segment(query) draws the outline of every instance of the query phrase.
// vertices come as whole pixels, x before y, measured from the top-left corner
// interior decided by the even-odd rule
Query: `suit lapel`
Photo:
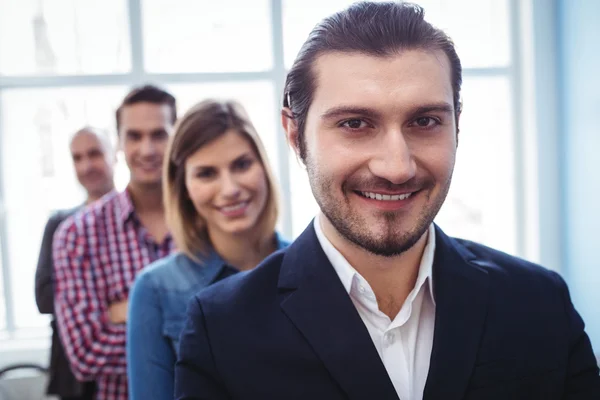
[[[311,224],[299,238],[288,249],[282,264],[279,285],[282,300],[281,305],[282,310],[310,344],[333,378],[350,399],[398,399],[397,395],[366,328],[331,264],[322,249]]]
[[[447,236],[436,226],[436,249],[433,270],[434,291],[436,304],[436,313],[434,337],[429,373],[424,393],[424,400],[442,399],[447,400],[458,400],[463,398],[474,366],[486,317],[488,298],[488,273],[473,263],[474,256],[462,245]]]

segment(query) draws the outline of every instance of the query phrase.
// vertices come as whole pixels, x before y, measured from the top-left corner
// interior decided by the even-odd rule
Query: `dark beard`
[[[382,231],[375,235],[369,233],[368,227],[359,215],[344,211],[350,210],[348,195],[354,195],[346,190],[342,190],[345,198],[345,204],[338,204],[333,196],[329,195],[328,189],[335,188],[332,180],[319,174],[308,158],[306,165],[312,192],[321,210],[338,232],[349,241],[355,245],[375,255],[386,257],[398,256],[413,247],[427,231],[444,202],[450,186],[450,179],[432,204],[422,210],[415,226],[403,233],[398,232],[397,228],[401,226],[403,222],[399,214],[392,212],[380,212],[386,222]],[[423,192],[415,195],[424,196]]]
[[[387,231],[382,233],[377,237],[367,234],[365,229],[361,229],[361,224],[356,223],[353,218],[343,218],[338,211],[339,208],[325,210],[322,206],[321,210],[338,232],[349,241],[359,247],[377,256],[390,257],[398,256],[413,247],[425,233],[428,229],[431,222],[424,221],[420,219],[417,229],[406,233],[400,236],[392,230],[398,222],[398,216],[391,213],[386,213],[382,216],[386,219],[386,223]]]

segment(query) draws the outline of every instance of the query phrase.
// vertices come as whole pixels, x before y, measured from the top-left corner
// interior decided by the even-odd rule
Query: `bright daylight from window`
[[[0,279],[10,279],[0,286],[0,330],[35,336],[37,327],[47,326],[47,318],[38,314],[32,293],[38,246],[47,217],[55,210],[75,205],[84,198],[75,180],[66,144],[71,133],[85,124],[104,128],[114,144],[114,110],[130,86],[151,81],[170,89],[178,99],[180,113],[202,98],[213,96],[237,98],[245,105],[264,141],[277,177],[282,184],[283,213],[278,226],[292,238],[301,233],[317,211],[303,168],[288,149],[280,126],[279,111],[283,79],[304,39],[316,21],[350,3],[342,0],[238,0],[223,2],[200,0],[0,0],[0,118],[2,223],[0,227],[3,249]],[[449,234],[476,240],[514,254],[518,252],[516,215],[519,199],[515,186],[513,119],[515,100],[512,91],[510,25],[509,0],[421,0],[431,21],[446,30],[455,41],[464,67],[463,103],[458,161],[449,198],[437,220]],[[129,177],[120,156],[116,184],[121,189]],[[477,13],[480,18],[463,18],[468,13]]]

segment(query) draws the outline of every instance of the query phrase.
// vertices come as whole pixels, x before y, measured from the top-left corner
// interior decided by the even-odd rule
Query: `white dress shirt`
[[[392,320],[380,310],[374,293],[369,284],[349,263],[327,238],[321,227],[321,213],[315,220],[314,226],[319,242],[349,295],[368,331],[398,395],[401,400],[422,400],[429,369],[433,340],[435,316],[435,302],[433,294],[432,269],[435,247],[435,230],[432,223],[428,231],[428,240],[421,261],[416,283],[396,317]]]

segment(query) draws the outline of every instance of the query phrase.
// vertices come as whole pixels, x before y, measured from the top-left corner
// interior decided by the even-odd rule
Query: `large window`
[[[260,133],[283,190],[283,211],[280,227],[291,239],[299,234],[318,211],[304,171],[287,146],[279,124],[280,97],[285,75],[306,35],[321,18],[351,3],[345,0],[233,0],[222,2],[203,0],[0,0],[0,269],[0,331],[9,336],[37,334],[48,319],[38,314],[33,296],[34,276],[42,231],[50,212],[80,203],[84,194],[75,181],[67,146],[69,135],[85,124],[103,128],[114,142],[114,111],[130,86],[147,82],[163,85],[177,96],[181,113],[194,103],[206,97],[235,97],[246,106]],[[515,130],[519,97],[514,94],[518,73],[512,16],[517,2],[506,0],[416,0],[426,8],[427,18],[454,38],[464,69],[464,80],[459,153],[452,189],[437,221],[450,234],[480,241],[516,255],[520,252],[517,212],[523,200],[519,190]],[[117,170],[117,186],[122,189],[127,181],[127,170],[120,160]]]

